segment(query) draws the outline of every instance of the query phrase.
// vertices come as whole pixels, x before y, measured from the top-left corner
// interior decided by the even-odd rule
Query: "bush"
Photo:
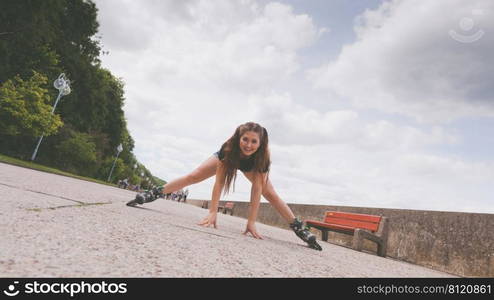
[[[48,136],[56,133],[59,127],[63,125],[59,115],[51,114],[52,106],[52,100],[47,90],[42,87],[47,84],[47,78],[40,73],[34,72],[34,74],[29,80],[25,81],[18,76],[11,80],[6,81],[0,88],[0,134],[15,136],[21,136],[38,137],[42,135]]]
[[[61,168],[67,171],[86,176],[93,176],[97,168],[97,163],[96,146],[94,142],[92,142],[90,135],[73,131],[71,138],[65,140],[55,147],[59,155],[59,164]]]
[[[98,177],[99,179],[107,181],[110,172],[114,162],[115,166],[113,170],[110,182],[114,183],[118,181],[118,179],[122,179],[126,178],[125,175],[125,171],[126,167],[123,160],[119,157],[115,162],[115,157],[109,157],[105,159],[103,163],[100,167],[98,173]]]

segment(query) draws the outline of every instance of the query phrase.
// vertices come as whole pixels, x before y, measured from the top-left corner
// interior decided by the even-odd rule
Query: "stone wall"
[[[296,216],[304,219],[323,220],[324,212],[329,210],[378,215],[389,217],[389,234],[387,256],[391,258],[466,277],[494,277],[494,214],[450,212],[392,209],[315,205],[288,204]],[[288,229],[288,225],[273,208],[270,204],[262,202],[259,211],[257,221],[266,224]],[[337,233],[329,233],[329,242],[349,247],[351,243],[351,236]],[[247,218],[249,202],[235,202],[234,216]],[[368,241],[364,246],[365,250],[375,253],[376,245]],[[190,204],[201,206],[204,200],[186,200]],[[317,233],[320,239],[319,231],[313,229]]]

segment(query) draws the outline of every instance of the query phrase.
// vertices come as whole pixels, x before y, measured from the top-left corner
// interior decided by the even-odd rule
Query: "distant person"
[[[265,197],[301,239],[308,243],[311,248],[322,250],[316,241],[316,237],[304,226],[302,221],[295,217],[288,205],[278,196],[268,176],[271,162],[268,144],[268,134],[266,129],[256,123],[248,122],[237,127],[233,135],[222,145],[220,150],[214,154],[189,174],[171,181],[164,186],[162,192],[167,193],[180,190],[184,187],[201,182],[215,175],[215,181],[212,192],[212,198],[209,213],[198,225],[217,228],[217,212],[221,193],[228,194],[233,181],[233,191],[238,170],[242,171],[244,175],[252,184],[251,190],[249,215],[244,234],[250,233],[254,238],[262,239],[256,228],[255,224],[262,194]],[[130,201],[127,205],[132,206],[152,201],[136,196],[135,200]]]
[[[187,188],[184,192],[183,196],[183,200],[185,203],[189,192],[189,191]]]

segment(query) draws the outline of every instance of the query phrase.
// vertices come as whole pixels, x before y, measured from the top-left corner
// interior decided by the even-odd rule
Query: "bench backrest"
[[[234,205],[234,203],[232,202],[228,202],[225,204],[225,208],[227,208],[232,209]]]
[[[380,221],[381,221],[381,216],[362,214],[349,213],[345,212],[327,211],[325,214],[325,218],[324,222],[327,223],[335,224],[353,227],[358,228],[367,229],[375,233],[378,230]]]

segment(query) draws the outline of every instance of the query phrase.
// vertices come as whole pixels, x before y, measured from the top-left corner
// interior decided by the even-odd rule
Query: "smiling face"
[[[259,134],[253,131],[246,131],[240,138],[240,148],[242,156],[246,157],[250,156],[256,152],[260,145],[260,141]]]

